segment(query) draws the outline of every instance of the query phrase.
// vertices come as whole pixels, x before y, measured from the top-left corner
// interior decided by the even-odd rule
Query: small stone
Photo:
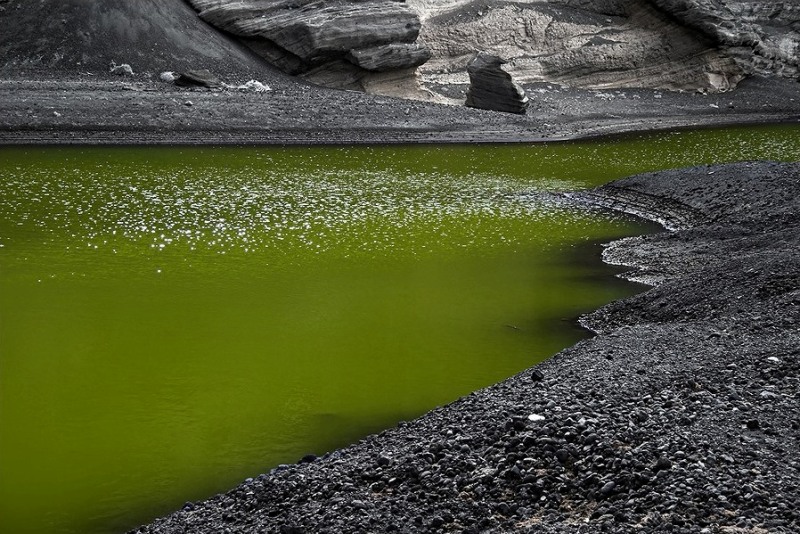
[[[755,419],[751,419],[746,422],[746,427],[750,430],[756,430],[760,428],[760,424],[759,421]]]
[[[511,480],[518,480],[522,478],[521,470],[515,465],[503,473],[504,478]]]
[[[545,420],[545,416],[538,414],[532,414],[528,415],[528,420],[532,422],[540,422]]]
[[[531,373],[530,375],[531,381],[538,382],[538,381],[542,381],[544,379],[544,375],[541,370],[537,369],[534,369]]]
[[[570,455],[568,451],[564,449],[558,449],[555,454],[555,455],[557,459],[560,463],[564,463],[568,460]]]
[[[112,61],[109,71],[113,74],[124,76],[130,76],[134,74],[132,67],[128,64],[122,64],[118,65]]]
[[[672,468],[672,462],[667,458],[662,456],[658,458],[658,459],[653,466],[652,469],[654,472],[658,472],[662,470],[666,470]]]
[[[601,496],[606,497],[610,496],[615,490],[616,488],[616,483],[613,481],[611,481],[607,483],[600,489],[600,492]]]

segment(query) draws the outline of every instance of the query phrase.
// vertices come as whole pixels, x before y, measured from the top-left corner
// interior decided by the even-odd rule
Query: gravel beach
[[[247,144],[251,145],[330,144],[540,142],[677,128],[800,121],[800,83],[776,78],[754,78],[744,81],[736,91],[722,94],[678,93],[640,89],[612,90],[588,90],[541,84],[527,87],[532,103],[525,116],[329,89],[278,79],[268,82],[270,90],[262,92],[239,89],[248,79],[231,77],[225,79],[230,88],[181,88],[154,80],[145,74],[124,79],[116,76],[63,75],[48,77],[40,72],[19,77],[0,78],[0,144]]]
[[[625,179],[573,197],[575,201],[633,212],[665,223],[672,231],[615,242],[605,249],[606,261],[631,266],[630,276],[659,284],[648,292],[609,305],[581,319],[599,335],[569,348],[528,371],[341,450],[276,468],[205,502],[186,504],[182,510],[133,532],[141,534],[191,533],[492,532],[671,532],[788,533],[800,530],[800,422],[797,397],[800,360],[800,248],[798,208],[800,165],[755,162],[661,172]]]

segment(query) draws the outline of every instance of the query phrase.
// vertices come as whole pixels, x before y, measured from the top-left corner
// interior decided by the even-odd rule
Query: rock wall
[[[383,75],[387,71],[403,71],[397,85],[407,86],[410,72],[430,58],[429,52],[415,43],[421,27],[419,15],[404,3],[391,0],[188,0],[203,20],[240,38],[256,52],[284,70],[313,82],[335,88],[365,90],[369,87],[383,86],[382,93],[393,93],[385,80],[397,78]]]
[[[479,52],[499,56],[515,82],[525,84],[544,82],[597,89],[633,87],[686,91],[723,92],[732,89],[747,75],[762,74],[798,77],[798,50],[800,46],[800,0],[773,2],[751,0],[521,0],[480,2],[472,0],[187,0],[207,22],[241,38],[249,47],[285,71],[326,86],[422,99],[464,96],[468,82],[467,63]]]
[[[465,3],[458,5],[448,0],[448,9],[436,8],[433,0],[416,0],[420,9],[430,9],[434,16],[425,18],[419,41],[430,49],[434,57],[419,70],[423,80],[431,85],[466,84],[465,63],[479,50],[500,56],[508,61],[505,68],[518,83],[553,82],[573,86],[597,88],[633,87],[716,92],[728,90],[741,80],[744,72],[736,61],[717,48],[709,38],[657,9],[646,0],[591,1],[567,0],[516,2],[489,5]]]
[[[655,5],[688,27],[693,28],[705,35],[735,59],[746,72],[758,74],[775,74],[796,79],[800,70],[800,0],[782,2],[751,0],[649,0]]]

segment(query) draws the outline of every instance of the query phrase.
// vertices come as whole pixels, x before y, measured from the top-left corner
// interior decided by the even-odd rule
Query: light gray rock
[[[503,70],[502,66],[505,62],[497,56],[479,52],[469,63],[467,68],[470,78],[470,85],[466,100],[466,106],[482,109],[520,114],[524,114],[528,106],[528,100],[524,90],[513,81],[510,74]]]
[[[734,59],[721,51],[707,38],[645,0],[561,0],[492,4],[477,9],[462,0],[411,0],[432,15],[424,16],[419,42],[431,50],[432,59],[419,69],[422,81],[430,86],[467,84],[466,64],[478,49],[507,59],[506,69],[518,83],[553,82],[564,85],[600,89],[635,87],[689,91],[720,92],[734,87],[744,76],[742,69]]]
[[[520,85],[542,82],[593,89],[644,88],[710,93],[730,91],[747,75],[762,74],[800,77],[798,54],[800,47],[800,0],[773,2],[762,0],[520,0],[479,3],[468,0],[187,0],[205,21],[233,35],[283,71],[326,86],[384,93],[387,89],[395,96],[430,99],[431,91],[440,91],[438,98],[444,100],[464,91],[470,81],[466,65],[478,50],[506,59],[504,69]]]
[[[794,0],[780,2],[751,0],[649,0],[655,5],[687,26],[700,32],[733,57],[748,73],[773,74],[796,78],[800,69],[800,1]]]
[[[121,64],[118,64],[114,61],[112,61],[109,70],[110,73],[121,76],[133,76],[134,72],[130,64],[125,63]]]

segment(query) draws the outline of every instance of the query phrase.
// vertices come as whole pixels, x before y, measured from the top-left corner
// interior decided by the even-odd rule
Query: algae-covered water
[[[49,534],[122,532],[184,503],[226,489],[244,478],[311,453],[324,453],[523,370],[585,335],[573,323],[577,314],[636,291],[600,263],[598,242],[646,230],[631,218],[567,206],[554,192],[586,188],[641,171],[702,163],[751,159],[800,160],[800,128],[792,126],[656,134],[603,141],[527,146],[445,146],[316,148],[0,148],[0,532]]]

